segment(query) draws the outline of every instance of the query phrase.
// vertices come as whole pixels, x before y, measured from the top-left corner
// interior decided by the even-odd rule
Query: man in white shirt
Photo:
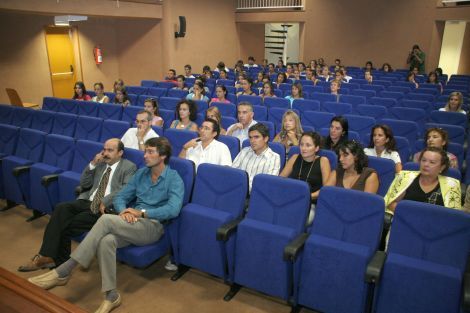
[[[195,77],[192,73],[192,68],[190,64],[186,64],[184,67],[184,71],[185,73],[184,77],[187,78],[195,78]]]
[[[258,67],[257,63],[256,65],[255,62],[255,58],[253,56],[249,56],[248,59],[248,63],[243,65],[246,67],[250,67],[248,68],[254,67]]]
[[[128,129],[128,130],[123,136],[121,140],[125,147],[139,150],[144,151],[145,147],[144,143],[150,138],[159,137],[157,133],[151,128],[152,117],[150,113],[144,110],[137,113],[136,120],[137,127]]]
[[[253,119],[254,115],[252,103],[246,102],[240,102],[237,109],[238,117],[239,122],[234,124],[229,127],[227,131],[227,135],[237,137],[240,141],[240,148],[244,140],[248,139],[248,132],[249,128],[258,123]]]
[[[179,155],[180,158],[185,158],[194,162],[197,170],[198,166],[203,163],[208,163],[227,166],[231,166],[232,164],[231,154],[227,146],[223,143],[218,141],[217,139],[220,133],[220,126],[214,119],[207,118],[202,124],[199,130],[200,137],[192,139],[184,145]]]
[[[258,174],[263,174],[278,175],[280,170],[280,156],[269,148],[268,144],[269,138],[269,130],[263,123],[257,123],[249,128],[249,133],[250,147],[246,147],[238,154],[233,163],[232,167],[244,170],[248,173],[249,179],[249,190],[251,191],[254,176]]]

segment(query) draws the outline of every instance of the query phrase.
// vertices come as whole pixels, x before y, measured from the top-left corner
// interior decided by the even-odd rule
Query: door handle
[[[70,65],[70,70],[73,74],[74,70],[73,65]]]

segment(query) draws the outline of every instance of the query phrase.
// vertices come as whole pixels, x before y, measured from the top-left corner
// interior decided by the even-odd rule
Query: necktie
[[[99,209],[100,205],[101,202],[104,197],[109,178],[111,170],[111,167],[108,167],[106,171],[101,180],[95,195],[90,206],[91,211],[95,214],[99,213]]]

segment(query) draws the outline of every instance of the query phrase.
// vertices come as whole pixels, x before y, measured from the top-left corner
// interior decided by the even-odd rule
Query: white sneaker
[[[178,270],[178,266],[175,264],[170,261],[172,260],[167,260],[169,261],[165,264],[164,268],[169,271],[176,271]]]

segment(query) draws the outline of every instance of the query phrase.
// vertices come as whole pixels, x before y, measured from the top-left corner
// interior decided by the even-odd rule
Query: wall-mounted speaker
[[[182,37],[184,37],[186,32],[186,20],[185,16],[179,16],[179,31],[177,32],[175,32],[175,38]]]

